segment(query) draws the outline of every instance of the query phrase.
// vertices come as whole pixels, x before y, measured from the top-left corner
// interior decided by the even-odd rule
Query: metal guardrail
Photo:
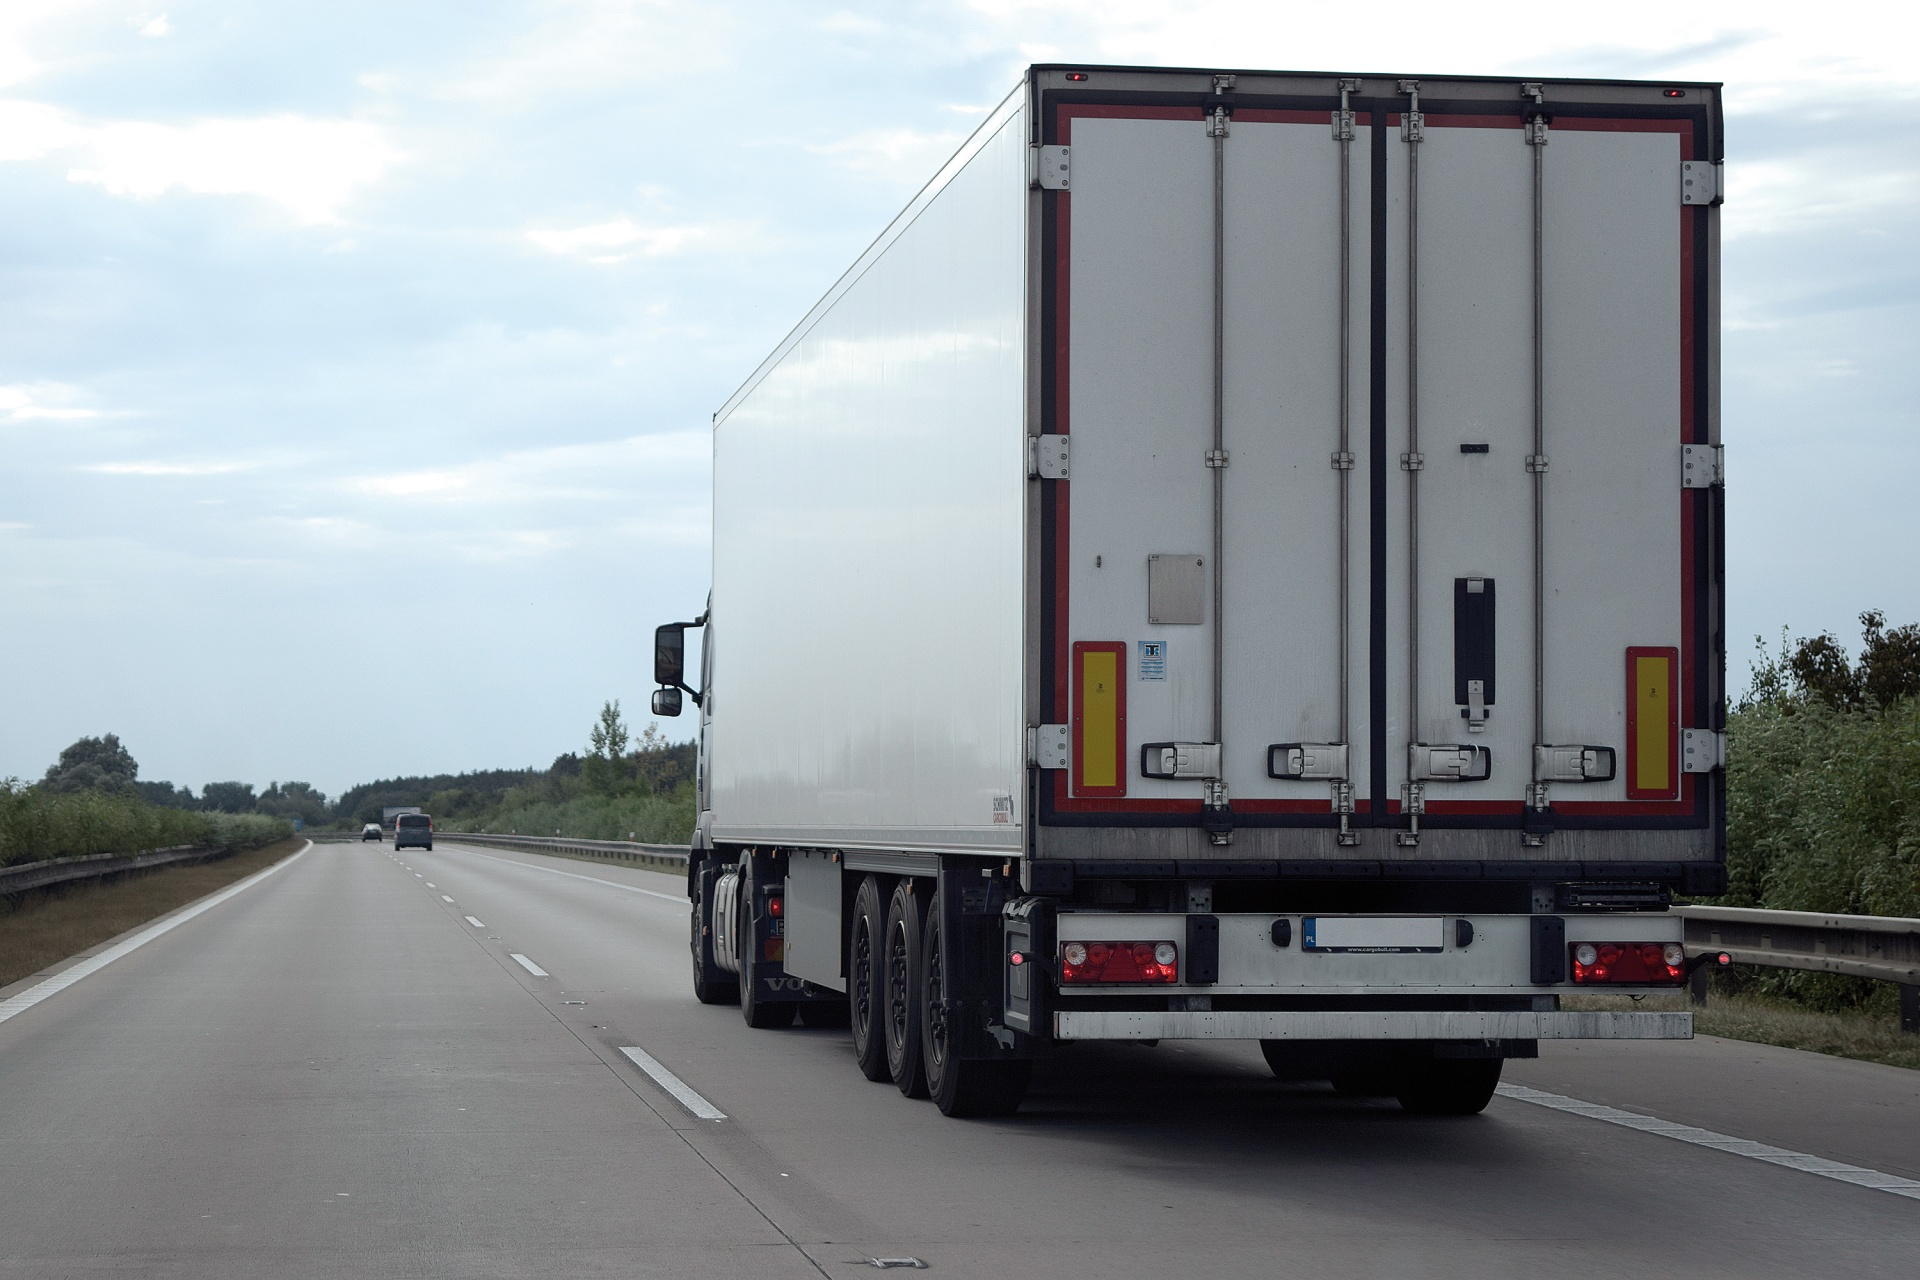
[[[685,871],[689,858],[689,847],[624,841],[604,841],[570,838],[488,834],[439,830],[434,833],[439,840],[557,853],[661,870]]]
[[[104,853],[32,862],[0,868],[0,895],[8,895],[84,879],[94,879],[123,872],[191,861],[198,861],[225,854],[228,850],[222,846],[173,846],[122,854]]]
[[[1903,1032],[1920,1032],[1920,919],[1710,906],[1688,906],[1671,908],[1685,923],[1685,945],[1690,953],[1726,953],[1733,963],[1831,973],[1892,982],[1900,986],[1900,1019]],[[1704,968],[1695,972],[1692,989],[1695,1004],[1705,1003],[1708,971]]]

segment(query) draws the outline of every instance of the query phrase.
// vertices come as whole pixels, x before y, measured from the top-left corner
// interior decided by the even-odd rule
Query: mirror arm
[[[682,682],[678,687],[687,695],[696,707],[703,707],[703,698],[701,694]],[[711,609],[704,611],[693,620],[686,625],[691,628],[702,628],[708,624]]]

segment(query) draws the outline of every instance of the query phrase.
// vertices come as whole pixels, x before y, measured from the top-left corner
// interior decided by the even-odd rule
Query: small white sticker
[[[1138,642],[1139,655],[1138,664],[1138,678],[1143,681],[1164,681],[1166,677],[1166,664],[1167,642],[1163,640],[1143,640]]]
[[[1010,794],[992,797],[992,823],[996,825],[1011,825],[1012,801]]]

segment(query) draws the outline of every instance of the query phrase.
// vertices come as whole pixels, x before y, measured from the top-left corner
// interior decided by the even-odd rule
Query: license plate
[[[1302,945],[1304,951],[1330,953],[1437,953],[1443,951],[1443,919],[1435,917],[1305,917],[1302,922]]]

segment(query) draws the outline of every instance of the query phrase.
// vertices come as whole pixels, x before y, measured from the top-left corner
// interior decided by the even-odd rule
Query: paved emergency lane
[[[1275,1084],[1251,1045],[1078,1046],[1045,1066],[1019,1117],[960,1123],[857,1075],[843,1031],[750,1031],[733,1010],[694,1003],[686,976],[686,908],[668,875],[443,843],[432,852],[324,845],[283,876],[173,935],[0,1028],[0,1147],[28,1155],[0,1169],[0,1274],[85,1274],[112,1259],[159,1274],[404,1272],[410,1274],[871,1274],[865,1258],[914,1256],[951,1276],[1432,1275],[1907,1273],[1920,1250],[1920,1202],[1501,1098],[1476,1120],[1413,1119],[1392,1105]],[[1920,1135],[1907,1073],[1882,1076],[1814,1055],[1732,1052],[1753,1107],[1711,1085],[1732,1068],[1707,1041],[1661,1058],[1559,1051],[1509,1074],[1517,1082],[1785,1145],[1822,1136],[1821,1154],[1864,1165]],[[729,1118],[699,1121],[619,1050],[631,1045]],[[134,1206],[123,1221],[75,1223],[69,1206],[106,1195]],[[205,1183],[238,1211],[220,1232],[195,1231]],[[139,1132],[133,1173],[116,1174],[119,1136]],[[25,1121],[21,1102],[47,1098],[59,1121]],[[484,1098],[486,1126],[440,1113]],[[131,1040],[148,1044],[144,1064],[106,1062]],[[219,1116],[218,1139],[182,1119]],[[351,1046],[317,1071],[322,1043]],[[86,1103],[102,1087],[114,1096],[98,1115]],[[361,1203],[312,1207],[340,1190]]]

